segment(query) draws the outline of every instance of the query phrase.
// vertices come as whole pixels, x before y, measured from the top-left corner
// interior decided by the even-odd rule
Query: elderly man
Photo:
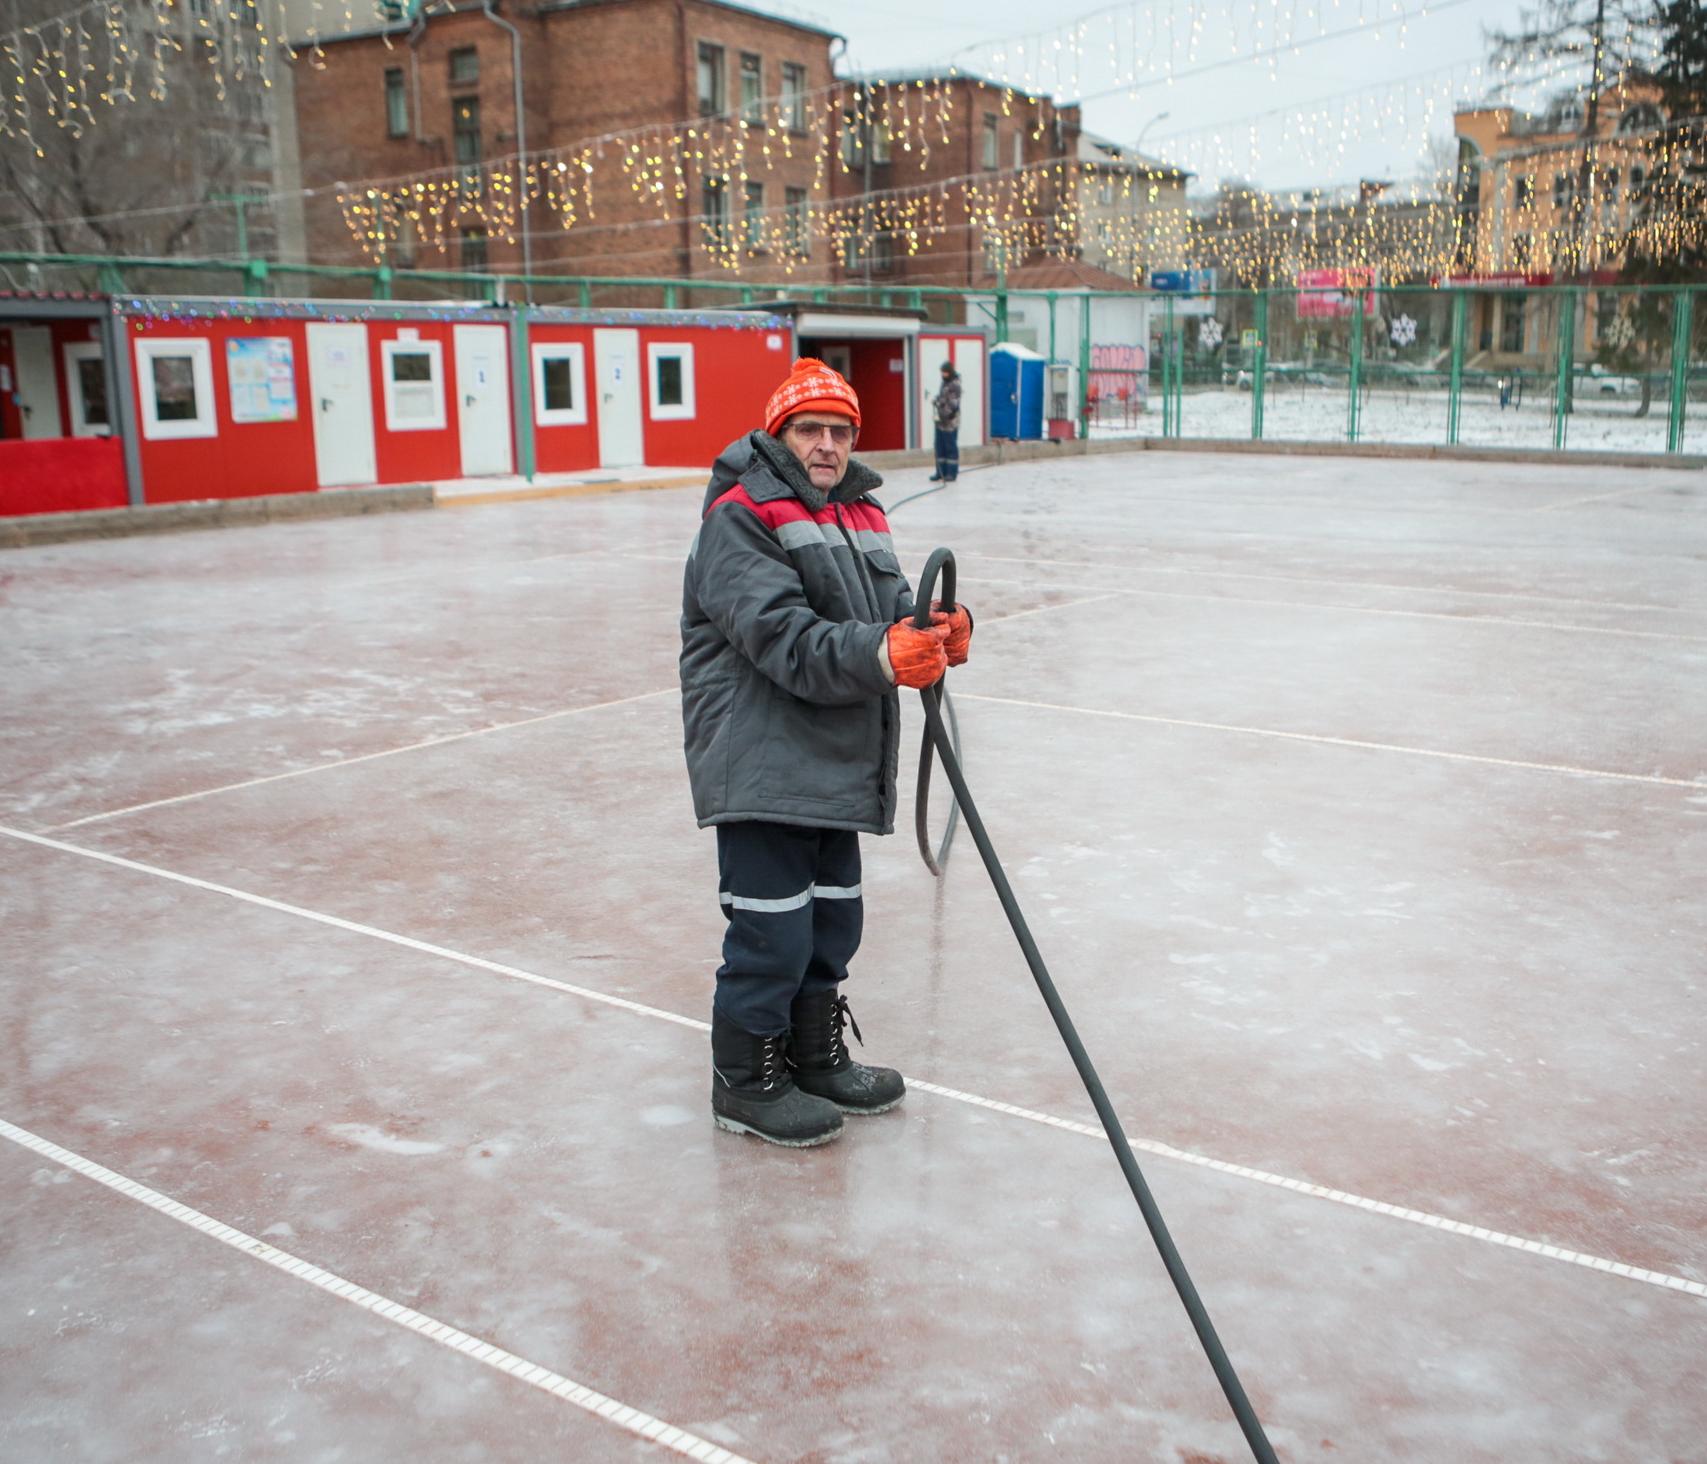
[[[900,686],[926,688],[967,658],[973,623],[965,610],[933,611],[929,630],[912,626],[913,594],[893,549],[884,512],[870,494],[882,480],[850,456],[861,423],[858,396],[839,374],[818,360],[801,359],[767,403],[763,426],[726,447],[714,467],[685,574],[680,663],[687,762],[698,823],[716,828],[720,902],[728,922],[713,1003],[713,1117],[719,1127],[799,1148],[836,1138],[846,1114],[875,1114],[898,1105],[906,1090],[898,1072],[853,1062],[842,1035],[847,1027],[862,1041],[839,989],[860,941],[863,917],[859,833],[891,833],[896,802]]]

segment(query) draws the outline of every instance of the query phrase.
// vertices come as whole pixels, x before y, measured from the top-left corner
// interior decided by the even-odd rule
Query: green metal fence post
[[[592,306],[592,286],[589,280],[583,279],[579,282],[577,294],[579,306],[584,309]]]
[[[393,281],[394,277],[392,267],[388,265],[381,265],[374,272],[371,297],[376,300],[389,300],[393,298]]]
[[[1360,428],[1360,399],[1364,327],[1366,314],[1365,295],[1361,288],[1354,293],[1351,337],[1349,346],[1347,440],[1351,443],[1357,442]]]
[[[1172,424],[1174,437],[1179,438],[1183,433],[1184,326],[1179,319],[1177,302],[1170,301],[1170,312],[1174,318],[1174,363],[1171,378],[1173,397]]]
[[[1447,433],[1449,445],[1456,446],[1459,442],[1461,422],[1461,402],[1467,308],[1467,297],[1464,291],[1460,290],[1453,294],[1451,314],[1451,347]]]
[[[1555,386],[1553,446],[1556,451],[1566,447],[1567,429],[1572,384],[1577,288],[1568,286],[1562,293],[1558,301],[1557,338],[1558,357]]]
[[[1057,322],[1056,315],[1058,295],[1054,292],[1048,292],[1047,301],[1049,328],[1049,346],[1048,355],[1051,363],[1057,360]]]
[[[1264,396],[1266,372],[1266,354],[1268,333],[1269,299],[1268,290],[1257,291],[1254,315],[1257,336],[1252,368],[1252,403],[1251,436],[1253,440],[1261,440],[1264,432]]]
[[[1170,297],[1163,300],[1163,320],[1159,337],[1161,374],[1159,383],[1162,401],[1162,435],[1165,440],[1173,436],[1172,350],[1171,345],[1173,326],[1173,301]]]
[[[529,342],[530,308],[521,304],[513,304],[512,308],[512,404],[519,470],[530,483],[535,475],[535,444],[533,428],[533,402],[532,375]]]
[[[1091,321],[1091,297],[1086,293],[1079,296],[1080,317],[1079,379],[1080,383],[1080,438],[1089,440],[1090,424],[1088,409],[1092,330]],[[1005,308],[1005,293],[1002,301]]]
[[[663,291],[663,309],[677,309],[678,297],[678,287],[674,282],[665,284]]]
[[[1008,294],[1006,280],[1006,249],[1004,244],[998,247],[995,295],[995,320],[996,344],[1002,344],[1009,341],[1009,332]]]
[[[1683,444],[1691,347],[1694,291],[1686,288],[1677,291],[1674,297],[1670,394],[1666,451],[1671,454],[1681,452]]]

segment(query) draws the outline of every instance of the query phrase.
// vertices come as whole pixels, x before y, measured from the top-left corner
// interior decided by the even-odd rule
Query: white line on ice
[[[1528,511],[1543,512],[1620,499],[1644,493],[1659,491],[1674,486],[1668,483],[1655,483],[1599,494],[1576,497],[1535,506]]]
[[[956,699],[1152,724],[1377,751],[1476,764],[1707,791],[1707,780],[1676,778],[1529,761],[1323,735],[1100,709],[957,691]]]
[[[1671,632],[1582,625],[1574,623],[1545,622],[1494,614],[1459,614],[1362,605],[1280,600],[1257,597],[1123,587],[1085,599],[1036,608],[1053,609],[1094,602],[1114,596],[1144,597],[1238,605],[1434,620],[1462,625],[1529,628],[1571,633],[1630,637],[1654,640],[1707,643],[1707,637]],[[966,577],[971,585],[996,584],[1037,588],[1034,581],[976,575]],[[1012,615],[980,618],[979,624],[1014,618],[1034,611],[1022,611]]]
[[[36,1134],[0,1119],[0,1136],[305,1283],[565,1401],[646,1440],[706,1464],[749,1464],[741,1456],[474,1336],[414,1310],[234,1228]]]
[[[1507,591],[1478,590],[1448,585],[1421,585],[1227,570],[1213,566],[1187,567],[1063,560],[1026,556],[1007,556],[968,551],[962,556],[967,562],[985,561],[1146,574],[1165,574],[1209,578],[1258,580],[1349,588],[1376,589],[1410,593],[1449,594],[1479,598],[1508,599],[1577,605],[1591,608],[1664,613],[1677,611],[1680,607],[1634,602],[1623,602]]]
[[[93,823],[224,793],[232,792],[409,752],[423,750],[493,733],[539,724],[575,715],[643,701],[674,692],[678,688],[670,687],[603,702],[562,709],[554,712],[425,740],[416,743],[204,789],[89,815],[42,829],[44,833],[60,832]]]
[[[1131,1147],[1180,1162],[1430,1228],[1700,1297],[1707,1298],[1707,1284],[1578,1252],[1405,1207],[1185,1151],[1158,1141],[1128,1138]],[[1101,1127],[1058,1117],[910,1078],[908,1087],[1104,1141],[1108,1138]]]
[[[707,1022],[349,920],[99,851],[0,825],[0,835],[239,900],[249,904],[397,945],[466,966],[701,1032],[710,1032]],[[1697,1296],[1707,1297],[1706,1284],[1550,1245],[1194,1153],[1155,1140],[1129,1139],[1133,1146],[1184,1163],[1454,1234]],[[911,1088],[1085,1137],[1106,1138],[1098,1127],[911,1078]]]

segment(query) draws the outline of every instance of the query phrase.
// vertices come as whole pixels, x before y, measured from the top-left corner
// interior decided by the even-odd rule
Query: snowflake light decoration
[[[1616,350],[1623,350],[1632,344],[1636,335],[1635,323],[1628,315],[1618,314],[1611,319],[1601,337],[1604,344]]]
[[[1219,347],[1223,339],[1223,329],[1219,320],[1213,317],[1207,317],[1201,323],[1199,329],[1199,340],[1200,348],[1207,351],[1213,351]]]
[[[1390,339],[1395,346],[1404,347],[1414,344],[1417,337],[1417,322],[1406,313],[1392,320],[1390,328]]]

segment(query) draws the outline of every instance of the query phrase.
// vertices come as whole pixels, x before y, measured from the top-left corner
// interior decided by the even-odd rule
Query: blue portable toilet
[[[989,359],[990,401],[989,412],[990,434],[993,438],[1042,439],[1045,374],[1045,359],[1036,352],[1012,343],[1003,343],[992,348]]]

